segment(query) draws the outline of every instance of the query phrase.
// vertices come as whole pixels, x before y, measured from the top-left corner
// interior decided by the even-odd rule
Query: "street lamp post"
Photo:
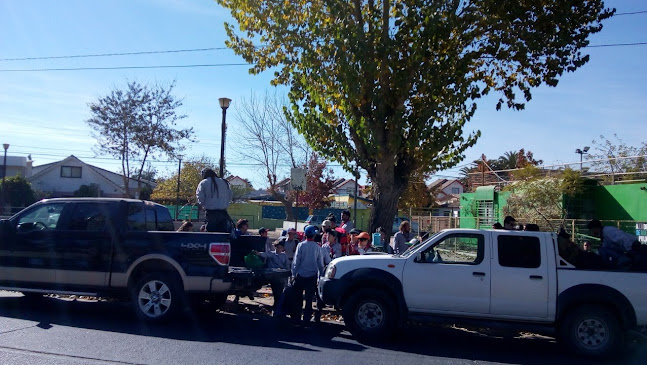
[[[226,111],[229,106],[232,100],[228,98],[219,98],[219,103],[222,110],[221,143],[220,166],[220,177],[224,179],[225,163],[224,155],[225,147],[226,125]]]
[[[583,154],[588,154],[588,152],[590,148],[589,146],[586,146],[582,149],[576,149],[575,153],[579,154],[580,156],[580,173],[582,170],[582,166]]]
[[[8,143],[4,143],[6,144],[3,144],[4,152],[4,156],[2,174],[2,194],[0,194],[0,213],[4,213],[5,197],[6,192],[5,181],[6,174],[7,158],[7,151],[10,145]]]
[[[178,220],[179,212],[179,207],[180,201],[179,197],[180,191],[180,184],[181,170],[181,166],[183,155],[179,155],[177,156],[179,161],[178,168],[177,188],[176,195],[176,209],[175,220]]]

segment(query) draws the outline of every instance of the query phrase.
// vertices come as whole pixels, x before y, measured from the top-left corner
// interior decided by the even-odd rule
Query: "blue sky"
[[[41,72],[0,72],[0,142],[11,144],[9,155],[32,155],[36,165],[56,161],[73,154],[87,162],[117,172],[120,164],[106,156],[96,156],[92,150],[95,142],[85,121],[89,116],[88,103],[131,80],[144,83],[177,81],[176,95],[185,98],[182,112],[189,115],[180,125],[194,127],[199,142],[191,145],[185,154],[219,156],[221,111],[217,99],[224,96],[234,99],[228,114],[229,133],[236,133],[236,100],[256,92],[271,90],[269,74],[253,76],[248,74],[246,66],[174,69],[59,71]],[[629,144],[636,145],[647,140],[647,46],[588,48],[592,60],[577,72],[564,75],[556,88],[542,87],[534,90],[533,98],[524,111],[495,110],[496,95],[480,100],[478,110],[465,132],[480,129],[483,137],[468,151],[465,162],[479,158],[482,152],[492,159],[507,151],[525,148],[549,164],[580,161],[574,150],[589,144],[600,135],[610,136],[616,133]],[[231,19],[227,11],[211,0],[130,0],[94,1],[0,0],[0,58],[13,58],[222,47],[226,38],[223,22]],[[0,70],[21,69],[239,63],[244,62],[229,49],[209,52],[47,60],[0,61]],[[591,44],[647,42],[647,13],[614,17],[607,21],[602,32],[592,37]],[[257,188],[266,185],[257,169],[239,164],[247,162],[236,158],[230,142],[227,149],[227,167],[232,173],[250,179]],[[607,1],[606,5],[622,12],[647,10],[645,1],[627,1]],[[176,168],[176,162],[156,162],[155,166],[163,174]],[[439,173],[439,176],[458,176],[458,168]],[[339,168],[335,168],[337,176],[350,177]]]

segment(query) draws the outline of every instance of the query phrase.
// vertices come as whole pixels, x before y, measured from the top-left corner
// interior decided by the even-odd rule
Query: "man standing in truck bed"
[[[233,223],[226,210],[233,196],[232,191],[227,181],[217,176],[215,172],[211,169],[207,168],[202,171],[203,180],[199,184],[196,191],[197,202],[206,212],[206,230],[209,232],[225,232],[230,233],[233,228]]]

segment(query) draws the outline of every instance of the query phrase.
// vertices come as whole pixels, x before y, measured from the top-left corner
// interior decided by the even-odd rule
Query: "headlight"
[[[329,264],[327,268],[324,276],[328,279],[334,279],[336,272],[336,268],[334,264]]]

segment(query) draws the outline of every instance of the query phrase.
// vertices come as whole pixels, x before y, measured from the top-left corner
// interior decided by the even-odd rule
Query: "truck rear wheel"
[[[151,322],[162,322],[170,319],[176,316],[180,311],[183,306],[184,300],[184,295],[180,281],[176,276],[170,273],[162,272],[156,272],[143,275],[131,286],[131,299],[135,312],[139,318]]]
[[[360,289],[348,299],[344,305],[342,311],[345,324],[351,333],[359,339],[374,341],[383,340],[390,334],[396,323],[395,307],[387,294],[382,291],[374,289]]]
[[[601,306],[583,306],[568,313],[560,327],[560,336],[563,343],[572,351],[585,356],[606,357],[613,355],[619,350],[623,342],[623,331],[619,323],[619,319],[609,310]]]

